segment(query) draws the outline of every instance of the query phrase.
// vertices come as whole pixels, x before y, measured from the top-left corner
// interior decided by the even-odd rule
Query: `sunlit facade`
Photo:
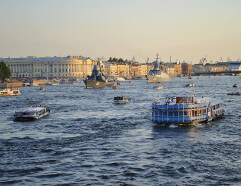
[[[86,77],[87,75],[91,75],[93,67],[95,63],[95,62],[88,58],[85,58],[81,56],[54,57],[38,57],[30,56],[32,57],[22,58],[4,58],[0,59],[0,61],[4,61],[9,67],[11,71],[12,75],[12,78],[42,78],[46,79],[51,78],[67,78],[82,77]]]

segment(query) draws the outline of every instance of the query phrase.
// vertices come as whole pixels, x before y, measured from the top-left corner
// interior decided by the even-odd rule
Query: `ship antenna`
[[[156,59],[158,62],[159,56],[158,52],[157,55]]]
[[[146,64],[150,63],[149,62],[149,56],[146,60]]]

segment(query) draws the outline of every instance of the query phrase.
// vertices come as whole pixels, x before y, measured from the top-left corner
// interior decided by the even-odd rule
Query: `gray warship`
[[[101,71],[100,67],[98,66],[100,65],[94,65],[93,69],[92,74],[91,76],[88,75],[86,79],[83,80],[86,86],[86,88],[101,88],[110,87],[114,85],[114,82],[109,82]]]
[[[171,79],[167,73],[161,71],[160,63],[161,64],[158,60],[159,59],[158,56],[158,54],[156,60],[154,63],[154,69],[149,71],[149,75],[148,73],[147,78],[148,83],[159,83],[164,82],[172,80]]]

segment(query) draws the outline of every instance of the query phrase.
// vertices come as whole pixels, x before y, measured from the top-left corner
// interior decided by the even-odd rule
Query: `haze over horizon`
[[[102,57],[106,60],[110,57],[129,59],[135,58],[138,62],[144,63],[149,56],[151,62],[158,52],[162,61],[169,61],[171,56],[172,61],[190,61],[194,64],[207,55],[207,60],[219,61],[222,58],[225,62],[228,57],[234,60],[241,59],[240,49],[241,45],[241,1],[237,0],[145,0],[53,0],[0,0],[0,22],[1,26],[0,33],[0,57],[53,56],[82,55],[93,59]]]

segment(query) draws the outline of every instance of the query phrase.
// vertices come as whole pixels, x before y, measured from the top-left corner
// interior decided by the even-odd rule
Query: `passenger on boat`
[[[171,100],[169,99],[171,98],[166,98],[166,104],[169,104]]]

